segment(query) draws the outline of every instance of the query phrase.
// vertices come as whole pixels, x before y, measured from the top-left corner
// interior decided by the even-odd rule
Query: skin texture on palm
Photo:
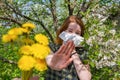
[[[67,43],[62,45],[59,49],[53,56],[52,58],[49,66],[53,69],[55,70],[59,70],[58,71],[63,69],[67,67],[72,61],[71,54],[72,52],[75,48],[73,41],[68,41]]]

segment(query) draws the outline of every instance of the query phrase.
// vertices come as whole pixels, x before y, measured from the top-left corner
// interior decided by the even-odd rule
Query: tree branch
[[[0,17],[0,19],[5,20],[6,20],[16,23],[20,26],[23,25],[21,23],[14,19],[5,17]]]
[[[55,31],[57,31],[57,24],[58,22],[56,14],[56,9],[55,0],[49,0],[51,4],[50,10],[51,10],[52,15],[53,19],[53,23]]]
[[[77,14],[78,15],[82,18],[84,16],[79,14],[81,13],[79,12],[86,12],[87,10],[90,6],[93,0],[90,0],[88,4],[86,4],[86,1],[83,1],[82,6],[80,6],[80,8]]]
[[[13,10],[13,12],[22,17],[28,20],[30,20],[38,23],[41,24],[42,27],[46,32],[50,38],[53,43],[54,41],[52,35],[50,33],[47,28],[46,28],[41,20],[36,20],[28,17],[24,15],[19,12],[16,11],[12,6],[7,3],[6,4],[7,6]]]
[[[69,16],[72,15],[73,15],[74,8],[76,4],[76,0],[73,0],[75,1],[71,3],[70,0],[68,0],[68,4]]]
[[[52,36],[45,26],[42,21],[40,21],[39,17],[37,17],[38,15],[36,12],[36,10],[35,12],[33,8],[32,7],[33,13],[34,14],[38,19],[37,23],[39,20],[40,25],[42,26],[45,31],[47,31],[47,33],[48,33],[50,38],[53,43],[54,43],[53,37]]]

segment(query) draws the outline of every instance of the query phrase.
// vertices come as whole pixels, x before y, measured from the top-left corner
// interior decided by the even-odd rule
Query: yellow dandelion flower
[[[23,34],[23,32],[22,28],[12,28],[14,29],[10,29],[8,32],[8,34],[15,35],[19,35]]]
[[[31,32],[29,30],[22,28],[21,29],[21,30],[24,34],[25,33],[29,34]]]
[[[21,70],[28,71],[33,68],[36,63],[35,59],[31,56],[22,56],[18,62],[18,66]]]
[[[32,54],[31,47],[32,46],[26,45],[25,45],[21,47],[20,50],[20,54],[23,54],[28,55]]]
[[[10,42],[10,40],[11,40],[7,34],[2,36],[2,41],[5,42]]]
[[[22,27],[28,29],[34,29],[35,27],[35,25],[29,22],[28,22],[24,24],[23,23]]]
[[[49,43],[48,39],[45,35],[41,34],[37,34],[36,36],[35,34],[35,40],[41,44],[46,45],[50,44]]]
[[[22,39],[22,43],[28,45],[34,44],[34,41],[32,39],[26,38],[24,39]]]
[[[41,45],[37,43],[35,44],[34,44],[31,46],[32,52],[34,56],[34,57],[38,58],[43,59],[50,53],[50,50],[48,46]]]
[[[6,34],[2,36],[2,41],[6,43],[9,42],[16,40],[18,36],[10,34]]]
[[[34,43],[34,41],[28,38],[24,39],[23,38],[22,42],[27,45],[30,45]]]
[[[36,63],[35,68],[36,70],[41,71],[47,70],[47,65],[45,59],[36,59]]]

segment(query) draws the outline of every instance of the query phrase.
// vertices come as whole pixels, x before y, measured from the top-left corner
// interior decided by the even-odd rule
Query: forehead
[[[81,30],[80,25],[76,23],[73,22],[68,25],[68,29]]]

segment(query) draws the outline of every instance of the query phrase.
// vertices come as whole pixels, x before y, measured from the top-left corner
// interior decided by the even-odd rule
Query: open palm
[[[53,58],[52,56],[51,64],[50,64],[52,69],[56,70],[60,70],[65,68],[72,62],[72,58],[70,57],[72,52],[73,51],[75,47],[73,41],[68,41],[67,43],[62,45],[58,51],[54,53]]]

